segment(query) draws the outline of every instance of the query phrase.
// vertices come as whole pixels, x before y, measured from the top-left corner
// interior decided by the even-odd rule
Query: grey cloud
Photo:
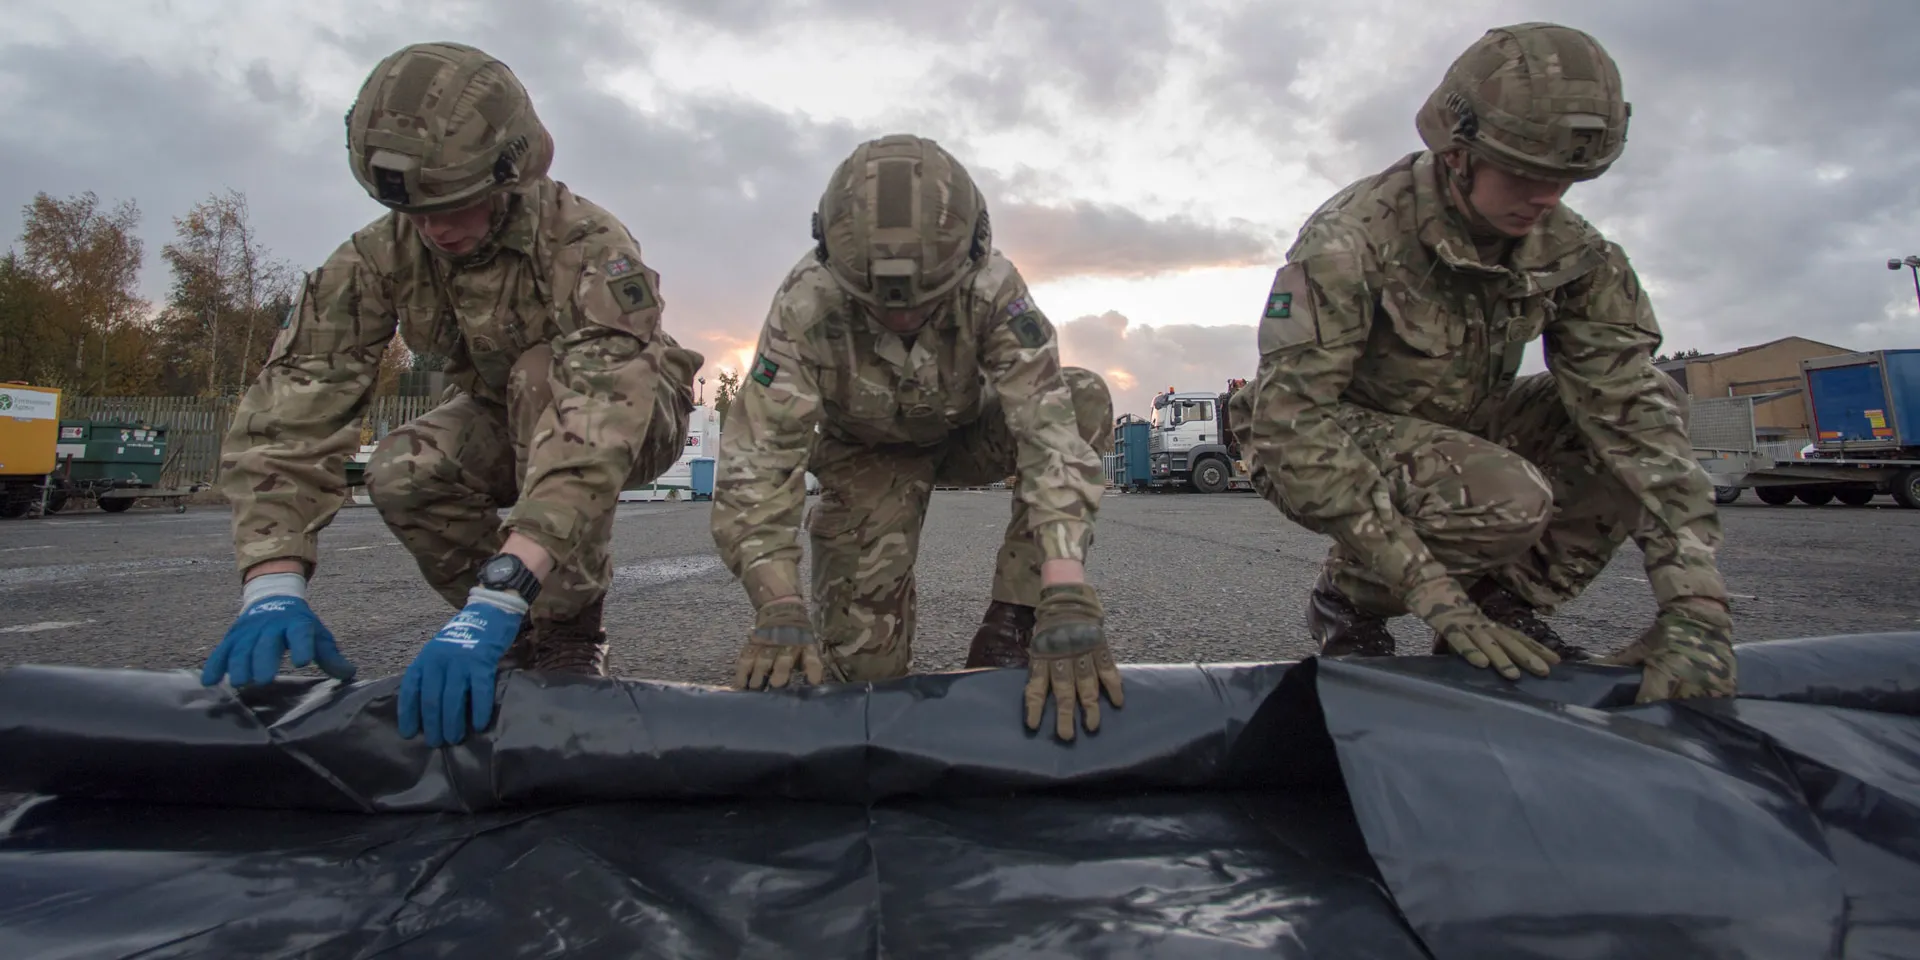
[[[1243,224],[1218,227],[1183,217],[1151,220],[1123,207],[1089,202],[1076,202],[1055,206],[1003,204],[991,208],[996,242],[1031,283],[1067,276],[1142,277],[1200,267],[1265,265],[1276,258],[1272,239]]]
[[[1160,326],[1134,324],[1122,314],[1112,311],[1096,316],[1083,316],[1058,325],[1063,363],[1088,368],[1104,375],[1114,395],[1116,414],[1149,415],[1153,395],[1171,387],[1182,391],[1223,389],[1228,378],[1252,378],[1256,361],[1255,328],[1247,324],[1207,326],[1180,324]]]

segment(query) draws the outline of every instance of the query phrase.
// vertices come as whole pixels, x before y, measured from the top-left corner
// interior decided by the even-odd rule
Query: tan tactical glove
[[[1071,741],[1075,736],[1075,698],[1085,713],[1084,726],[1089,733],[1098,731],[1100,723],[1099,692],[1103,686],[1115,709],[1125,706],[1122,681],[1103,634],[1103,609],[1092,586],[1084,584],[1066,584],[1043,588],[1038,606],[1030,652],[1030,677],[1025,689],[1026,723],[1029,730],[1038,730],[1050,687],[1056,707],[1056,732],[1059,739]]]
[[[818,685],[823,681],[824,667],[820,651],[804,601],[793,599],[770,602],[757,611],[754,628],[737,661],[733,689],[780,688],[788,685],[797,660],[801,662],[809,684]]]
[[[1602,664],[1643,667],[1637,703],[1679,698],[1714,697],[1733,697],[1737,690],[1737,662],[1732,648],[1732,620],[1724,605],[1711,600],[1687,597],[1665,603],[1651,628],[1619,654],[1597,661]]]
[[[1520,666],[1539,676],[1547,676],[1550,666],[1561,662],[1556,654],[1519,631],[1491,621],[1451,577],[1420,584],[1407,598],[1410,611],[1429,624],[1446,645],[1476,667],[1485,668],[1491,666],[1507,679],[1518,679]]]

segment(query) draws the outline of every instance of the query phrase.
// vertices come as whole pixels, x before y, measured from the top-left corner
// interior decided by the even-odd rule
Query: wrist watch
[[[518,593],[530,605],[540,592],[541,586],[538,580],[519,558],[511,554],[499,553],[488,559],[481,567],[477,579],[479,584],[488,589]]]

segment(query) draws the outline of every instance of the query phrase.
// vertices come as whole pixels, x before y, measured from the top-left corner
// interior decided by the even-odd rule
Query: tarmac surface
[[[197,671],[236,613],[239,594],[226,508],[142,505],[119,515],[89,509],[42,518],[0,521],[0,666],[30,663]],[[1103,503],[1090,572],[1107,608],[1110,640],[1123,663],[1289,661],[1310,654],[1302,610],[1329,541],[1293,525],[1253,494],[1108,494]],[[1721,566],[1734,598],[1737,641],[1884,631],[1920,631],[1920,596],[1913,574],[1920,556],[1920,511],[1899,509],[1883,496],[1871,507],[1763,506],[1749,496],[1722,509],[1727,535]],[[616,672],[622,676],[726,684],[752,615],[743,593],[720,563],[708,532],[708,503],[624,503],[615,526],[616,579],[605,610]],[[321,569],[311,591],[314,605],[364,679],[398,673],[454,611],[423,584],[413,563],[371,508],[349,506],[321,536]],[[1008,491],[936,492],[923,537],[919,570],[920,632],[913,647],[916,672],[957,669],[988,599],[993,557],[1010,509]],[[1655,611],[1637,549],[1629,542],[1588,592],[1553,617],[1565,638],[1608,652],[1625,645],[1650,623]],[[1428,631],[1410,617],[1394,623],[1403,654],[1426,653]]]

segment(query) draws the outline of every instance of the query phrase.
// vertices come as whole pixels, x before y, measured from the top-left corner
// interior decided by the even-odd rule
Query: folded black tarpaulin
[[[0,791],[37,796],[0,818],[0,958],[243,957],[1681,957],[1920,958],[1920,633],[1743,644],[1739,699],[1633,706],[1631,671],[1573,663],[1514,684],[1450,658],[1126,668],[1127,705],[1071,745],[1026,731],[1019,718],[1020,673],[987,671],[769,694],[640,681],[506,675],[495,726],[459,747],[435,751],[394,734],[395,679],[351,684],[290,678],[253,692],[201,688],[191,674],[22,666],[0,673]]]

